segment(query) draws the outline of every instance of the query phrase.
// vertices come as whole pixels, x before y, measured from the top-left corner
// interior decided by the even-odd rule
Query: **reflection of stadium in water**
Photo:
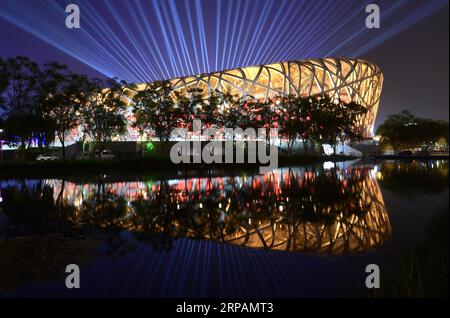
[[[173,238],[186,237],[217,241],[235,245],[276,250],[324,252],[339,253],[345,251],[360,251],[381,246],[389,239],[391,230],[388,216],[375,175],[375,169],[364,167],[350,167],[345,169],[317,170],[308,171],[303,168],[283,168],[264,175],[249,175],[203,178],[165,179],[149,182],[142,181],[80,184],[54,179],[44,182],[53,187],[55,200],[62,197],[64,201],[82,210],[86,202],[99,201],[101,194],[108,195],[109,201],[119,197],[125,198],[127,205],[127,214],[121,217],[120,225],[134,232],[155,235],[165,235]]]

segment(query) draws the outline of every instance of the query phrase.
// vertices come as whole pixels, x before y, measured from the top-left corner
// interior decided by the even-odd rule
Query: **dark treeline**
[[[34,141],[41,148],[50,146],[56,139],[60,141],[64,158],[68,131],[76,127],[81,127],[83,141],[92,141],[101,147],[114,137],[126,134],[128,126],[125,111],[128,105],[135,104],[131,109],[134,115],[130,125],[147,138],[157,138],[162,141],[169,140],[172,129],[180,127],[190,128],[193,119],[201,119],[203,128],[214,127],[266,128],[268,133],[270,128],[278,128],[282,138],[286,141],[290,152],[295,139],[302,139],[306,152],[308,143],[317,145],[328,144],[362,138],[362,120],[367,110],[362,106],[354,102],[346,103],[323,94],[310,97],[286,96],[275,96],[267,101],[258,100],[251,96],[240,97],[224,92],[214,91],[207,95],[197,89],[183,92],[174,92],[171,81],[157,81],[146,83],[144,89],[137,91],[136,85],[114,79],[102,80],[71,72],[65,65],[53,62],[41,65],[22,55],[4,60],[0,58],[0,127],[3,132],[1,137],[8,145],[17,146],[22,151],[31,147]]]
[[[66,135],[68,131],[82,124],[83,132],[93,140],[101,142],[107,141],[116,133],[124,132],[126,128],[125,118],[120,113],[125,107],[124,97],[127,86],[126,82],[119,82],[113,79],[107,80],[91,79],[84,75],[77,74],[68,70],[67,66],[55,62],[47,63],[41,66],[27,58],[22,56],[0,60],[0,111],[3,134],[2,138],[10,145],[17,146],[22,150],[29,148],[35,139],[39,147],[47,147],[57,138],[61,142],[64,156]]]
[[[414,150],[419,149],[423,151],[427,151],[436,149],[448,151],[449,137],[449,122],[442,120],[435,120],[427,118],[423,118],[415,116],[408,111],[404,110],[398,114],[389,115],[385,121],[378,127],[376,134],[381,137],[380,143],[381,149],[391,149],[396,153],[403,150]]]

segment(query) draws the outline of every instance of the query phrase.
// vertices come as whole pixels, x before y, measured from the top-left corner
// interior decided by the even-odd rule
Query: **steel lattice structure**
[[[367,108],[368,112],[356,123],[360,133],[367,138],[373,137],[373,130],[379,103],[383,80],[383,75],[379,67],[362,59],[327,58],[282,62],[266,65],[253,66],[171,79],[174,90],[188,96],[194,92],[203,94],[205,96],[214,91],[223,92],[240,97],[249,96],[257,100],[266,101],[275,97],[291,95],[306,97],[322,94],[326,94],[336,100],[340,99],[345,102],[354,101]],[[130,125],[134,118],[130,107],[125,115],[129,123],[127,134],[118,140],[137,140],[139,136],[138,132]],[[80,139],[82,134],[79,126],[68,135],[67,142],[72,142]],[[133,94],[146,88],[147,84],[143,83],[137,85]],[[127,105],[132,105],[132,100],[126,100]]]
[[[267,100],[278,95],[312,96],[319,94],[326,94],[336,99],[340,98],[343,102],[355,101],[368,109],[367,113],[360,121],[359,126],[364,136],[370,138],[373,134],[373,129],[379,103],[383,80],[383,75],[379,67],[362,59],[328,58],[324,59],[313,59],[283,62],[266,65],[252,66],[172,79],[174,90],[181,92],[187,92],[193,90],[200,90],[206,93],[217,90],[242,97],[248,95],[258,100]]]

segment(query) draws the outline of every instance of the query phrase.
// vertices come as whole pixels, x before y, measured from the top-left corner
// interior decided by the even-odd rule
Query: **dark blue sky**
[[[386,115],[408,109],[419,116],[448,120],[449,116],[449,10],[448,6],[426,19],[364,54],[363,57],[378,64],[384,73],[384,83],[376,125],[382,122]]]
[[[24,0],[18,1],[0,0],[0,55],[4,57],[22,54],[40,62],[55,60],[69,65],[72,70],[94,76],[116,76],[135,81],[150,80],[233,67],[304,58],[332,56],[361,57],[379,65],[386,76],[379,109],[378,124],[386,115],[406,108],[421,116],[448,119],[449,52],[448,47],[448,0],[402,0],[394,1],[380,0],[382,23],[380,30],[369,30],[364,27],[365,4],[374,1],[345,0],[341,1],[283,0],[255,1],[221,0],[161,1],[119,0],[110,2],[86,0],[73,1],[59,0]],[[65,5],[72,2],[79,3],[82,11],[81,30],[64,29]]]

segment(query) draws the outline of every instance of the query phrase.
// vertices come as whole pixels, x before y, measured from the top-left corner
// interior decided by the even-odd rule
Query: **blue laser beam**
[[[448,5],[448,0],[399,0],[395,1],[381,0],[377,2],[381,9],[382,27],[379,31],[367,29],[364,23],[365,15],[364,8],[371,1],[347,0],[338,1],[323,0],[149,0],[110,1],[106,0],[77,0],[81,13],[81,29],[71,30],[64,26],[66,0],[24,0],[18,1],[0,0],[0,17],[109,77],[116,77],[132,82],[142,82],[273,62],[314,57],[337,56],[358,57]]]

